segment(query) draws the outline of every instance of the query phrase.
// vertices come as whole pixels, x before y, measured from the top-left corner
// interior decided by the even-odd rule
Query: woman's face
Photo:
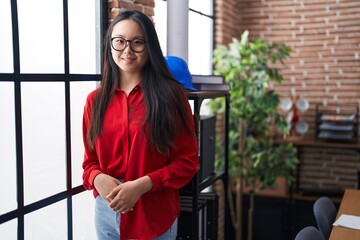
[[[112,46],[111,51],[113,59],[119,68],[122,73],[140,73],[148,58],[148,53],[146,47],[145,38],[142,30],[139,24],[135,21],[131,19],[127,19],[119,22],[115,24],[111,36],[112,42]],[[118,49],[118,50],[123,48],[125,43],[125,48],[119,51],[115,50],[114,47]]]

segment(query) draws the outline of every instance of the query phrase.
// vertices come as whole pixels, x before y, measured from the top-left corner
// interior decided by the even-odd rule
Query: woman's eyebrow
[[[115,34],[111,36],[114,37],[121,37],[127,39],[124,35],[120,34]],[[141,35],[137,36],[135,36],[130,39],[135,39],[140,38],[141,39],[145,39],[145,37]]]

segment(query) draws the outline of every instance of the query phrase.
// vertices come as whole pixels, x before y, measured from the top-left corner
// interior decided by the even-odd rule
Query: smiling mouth
[[[123,58],[123,61],[127,62],[131,62],[135,60],[131,58]]]

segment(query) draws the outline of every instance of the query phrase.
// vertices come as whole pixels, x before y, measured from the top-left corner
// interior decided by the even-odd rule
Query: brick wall
[[[108,16],[109,20],[113,19],[115,17],[120,13],[123,11],[128,10],[136,10],[140,11],[144,13],[150,17],[154,16],[154,8],[155,4],[154,0],[109,0],[108,3]]]
[[[240,21],[241,11],[236,0],[224,0],[226,1],[213,0],[216,2],[214,10],[214,13],[216,17],[215,22],[215,44],[226,44],[231,42],[232,38],[240,36],[240,34],[242,31],[242,25],[237,23]],[[233,21],[236,20],[236,23]]]
[[[310,104],[309,110],[300,115],[300,119],[306,121],[311,127],[306,137],[314,137],[315,121],[315,104],[343,106],[350,104],[360,105],[360,2],[356,0],[316,0],[312,1],[304,0],[215,0],[216,28],[216,44],[228,44],[233,37],[238,38],[244,30],[249,30],[251,37],[258,37],[270,42],[283,42],[293,49],[291,56],[286,62],[286,67],[281,71],[285,79],[283,84],[274,87],[282,98],[289,96],[293,93],[308,100]],[[303,151],[303,163],[301,167],[301,173],[300,186],[304,188],[340,189],[357,187],[357,173],[360,169],[360,160],[359,153],[349,150],[322,149],[310,148]]]

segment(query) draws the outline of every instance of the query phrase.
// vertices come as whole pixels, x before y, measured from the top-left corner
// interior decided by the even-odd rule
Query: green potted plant
[[[254,202],[255,193],[259,190],[273,186],[279,177],[283,177],[290,182],[294,180],[291,172],[298,162],[295,146],[285,143],[275,144],[272,137],[274,131],[279,132],[284,138],[289,132],[287,124],[282,115],[278,113],[279,95],[271,88],[273,84],[280,84],[283,79],[280,73],[280,67],[284,65],[283,60],[290,55],[290,49],[283,44],[270,44],[259,39],[249,40],[249,34],[246,30],[242,35],[240,40],[235,39],[227,46],[218,46],[214,51],[214,74],[224,76],[226,81],[230,86],[229,149],[229,158],[230,174],[236,182],[236,207],[233,206],[232,192],[229,196],[230,214],[235,231],[236,239],[242,239],[241,219],[242,213],[242,185],[245,184],[249,188],[250,204],[248,215],[248,240],[252,239],[252,229]],[[224,110],[224,101],[220,99],[210,102],[210,108],[214,111]]]

